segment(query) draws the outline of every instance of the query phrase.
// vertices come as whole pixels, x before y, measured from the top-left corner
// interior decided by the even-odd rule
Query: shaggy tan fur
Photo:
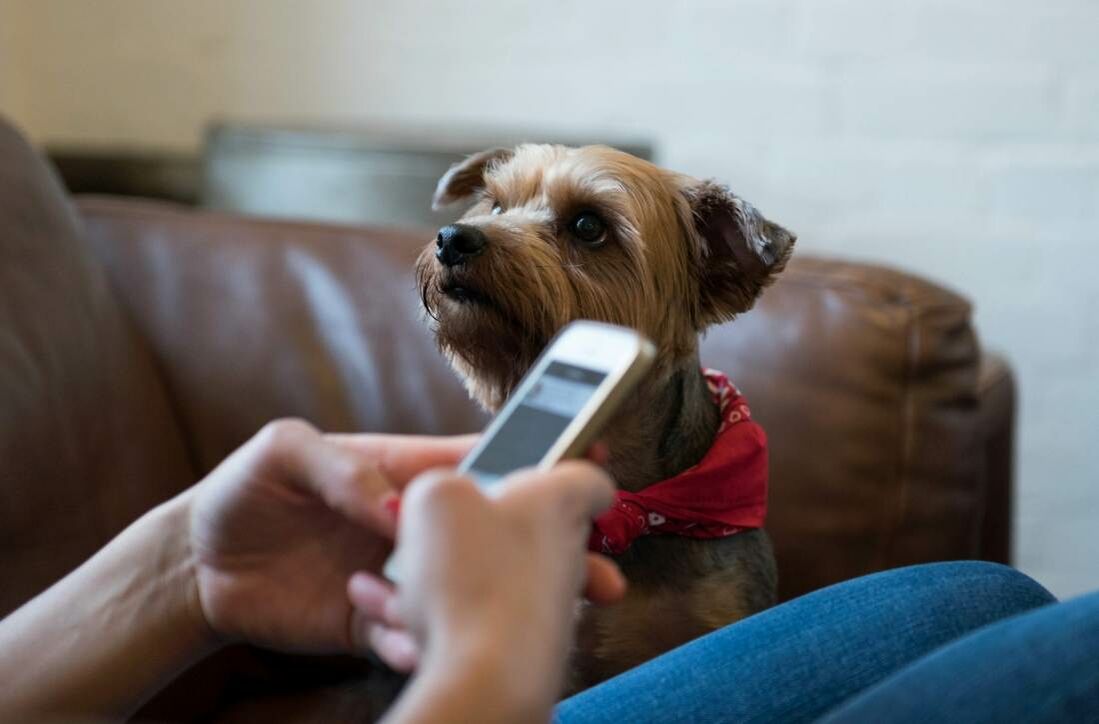
[[[447,267],[436,258],[436,242],[429,244],[416,262],[419,286],[439,344],[478,402],[496,412],[556,331],[575,318],[595,319],[636,328],[656,343],[659,357],[653,371],[608,427],[604,437],[610,448],[609,470],[621,487],[635,491],[693,466],[710,447],[718,424],[718,412],[699,371],[698,336],[708,325],[729,320],[748,309],[786,263],[796,238],[724,187],[671,172],[611,148],[527,145],[478,153],[452,168],[438,183],[436,205],[472,198],[472,205],[459,222],[482,231],[487,244],[477,255]],[[618,561],[632,584],[626,601],[606,609],[587,608],[582,617],[574,668],[574,688],[590,685],[699,635],[757,611],[774,602],[776,574],[767,534],[757,531],[712,541],[654,535],[640,540]],[[577,238],[570,226],[580,213],[594,213],[606,224],[606,235],[594,245]]]

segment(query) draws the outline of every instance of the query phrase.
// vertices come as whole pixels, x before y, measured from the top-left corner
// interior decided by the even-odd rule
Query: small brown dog
[[[692,467],[709,450],[719,425],[719,411],[700,371],[698,336],[705,328],[745,312],[787,262],[796,238],[723,187],[677,174],[608,147],[523,146],[481,152],[452,167],[438,183],[434,206],[475,199],[460,222],[443,228],[416,261],[423,302],[433,320],[438,343],[479,404],[495,413],[555,333],[568,322],[582,317],[636,328],[654,341],[659,351],[654,369],[603,433],[610,450],[608,469],[621,488],[634,492]],[[584,610],[573,670],[573,688],[591,685],[698,636],[770,606],[775,600],[776,572],[770,543],[763,530],[706,540],[667,535],[640,537],[617,561],[631,584],[626,599],[614,606]]]

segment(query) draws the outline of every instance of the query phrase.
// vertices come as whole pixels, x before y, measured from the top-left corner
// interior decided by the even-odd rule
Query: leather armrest
[[[981,351],[971,323],[971,307],[962,296],[913,275],[875,265],[797,255],[752,311],[710,333],[703,346],[703,363],[727,371],[749,400],[753,413],[767,431],[771,456],[769,530],[774,541],[780,574],[780,595],[786,598],[872,571],[928,561],[999,555],[984,550],[985,529],[996,531],[1004,497],[986,507],[987,493],[1006,494],[1003,431],[1011,429],[995,374],[983,389],[980,374]],[[985,476],[999,470],[995,488]],[[990,532],[990,544],[1003,542]]]
[[[1016,390],[1014,375],[1004,358],[994,353],[986,353],[982,356],[978,379],[978,395],[980,410],[979,424],[984,448],[984,508],[981,525],[980,558],[1010,564],[1013,559],[1012,542],[1014,489],[1014,445]]]

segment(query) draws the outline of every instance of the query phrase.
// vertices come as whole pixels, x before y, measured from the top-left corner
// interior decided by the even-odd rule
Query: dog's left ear
[[[473,154],[464,160],[451,166],[438,182],[432,201],[432,209],[436,210],[469,196],[479,189],[484,188],[484,175],[488,167],[492,164],[505,161],[513,156],[513,149],[505,148],[493,148]]]
[[[757,297],[784,267],[793,249],[797,236],[763,217],[752,205],[730,192],[728,188],[709,181],[703,181],[687,187],[683,191],[690,205],[695,229],[701,240],[699,279],[701,296],[699,327],[727,321],[752,307]]]

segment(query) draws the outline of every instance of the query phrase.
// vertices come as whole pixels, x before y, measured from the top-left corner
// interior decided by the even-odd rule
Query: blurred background
[[[983,344],[1007,354],[1020,379],[1016,562],[1062,597],[1099,586],[1099,116],[1099,4],[1089,0],[908,0],[680,0],[513,2],[418,0],[189,0],[0,0],[0,109],[50,152],[73,189],[129,192],[260,213],[429,226],[428,192],[450,160],[482,145],[518,139],[611,142],[691,175],[716,177],[800,235],[799,250],[881,262],[928,276],[972,298]]]

